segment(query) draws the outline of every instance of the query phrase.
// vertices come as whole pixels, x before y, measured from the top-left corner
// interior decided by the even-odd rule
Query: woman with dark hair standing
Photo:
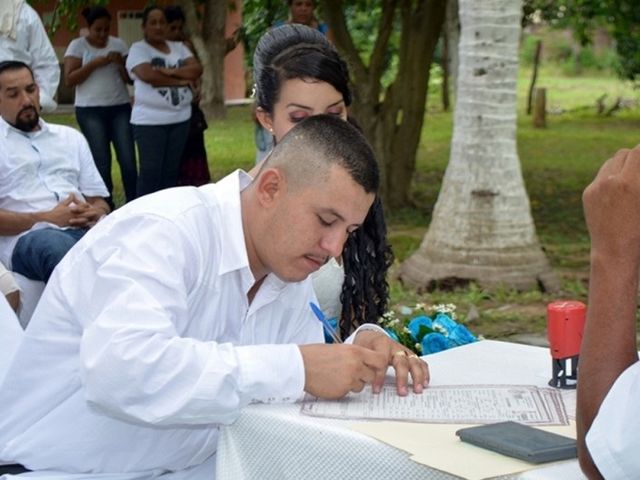
[[[167,20],[161,7],[153,6],[144,10],[142,22],[144,40],[134,43],[131,48],[125,65],[134,82],[135,94],[131,121],[138,147],[140,166],[137,192],[139,196],[177,185],[180,162],[188,134],[191,114],[191,104],[193,97],[190,85],[202,75],[202,67],[187,46],[182,42],[167,41]]]
[[[348,117],[347,109],[352,99],[348,84],[349,78],[348,67],[322,33],[306,26],[292,24],[272,29],[261,37],[254,54],[254,78],[256,82],[256,114],[259,121],[272,134],[276,143],[298,122],[311,115],[328,114],[339,116],[346,121]],[[340,333],[344,338],[360,324],[377,321],[386,312],[389,288],[386,278],[387,271],[393,260],[393,255],[386,239],[386,228],[381,201],[376,199],[362,226],[349,236],[340,259],[333,259],[313,275],[314,286],[321,308],[328,317],[339,317]],[[330,222],[332,218],[323,218],[323,222]]]
[[[110,36],[111,15],[103,6],[86,7],[82,12],[88,27],[88,35],[73,40],[67,49],[64,59],[64,76],[67,85],[76,87],[75,100],[76,117],[81,130],[88,142],[98,170],[109,191],[108,201],[113,209],[113,202],[111,198],[113,187],[111,172],[111,144],[113,144],[120,168],[126,201],[130,201],[136,198],[136,188],[137,174],[134,143],[130,122],[131,110],[129,95],[126,85],[130,80],[124,67],[128,49],[124,42],[118,38]]]

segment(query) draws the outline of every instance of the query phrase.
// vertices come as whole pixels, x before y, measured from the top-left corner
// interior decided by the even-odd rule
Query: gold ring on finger
[[[412,354],[408,355],[409,360],[410,359],[415,358],[419,358],[419,356],[415,354]]]
[[[393,353],[394,358],[396,356],[407,356],[407,354],[404,350],[400,350]]]

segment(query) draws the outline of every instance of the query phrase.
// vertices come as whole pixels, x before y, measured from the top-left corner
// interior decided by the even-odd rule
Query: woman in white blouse
[[[131,48],[125,65],[134,82],[134,103],[131,121],[138,147],[140,166],[137,191],[138,197],[162,189],[176,186],[181,158],[188,134],[191,114],[192,93],[190,85],[202,75],[202,67],[189,48],[182,42],[175,42],[166,40],[168,26],[164,12],[160,7],[152,6],[144,10],[142,22],[144,40],[134,43]]]
[[[114,148],[120,168],[126,201],[136,199],[137,171],[133,135],[130,124],[131,108],[127,84],[130,80],[125,69],[125,59],[128,53],[127,45],[118,38],[109,35],[111,24],[111,15],[103,6],[86,7],[82,12],[88,27],[88,35],[73,40],[68,46],[64,59],[64,76],[67,85],[76,87],[75,100],[76,117],[81,130],[88,142],[96,165],[109,192],[108,201],[113,209],[112,193],[113,185],[111,174],[111,143]]]

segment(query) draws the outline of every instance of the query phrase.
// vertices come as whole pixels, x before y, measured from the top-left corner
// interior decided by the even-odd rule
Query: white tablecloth
[[[349,429],[353,421],[310,417],[300,414],[300,404],[281,405],[253,405],[246,408],[234,424],[222,427],[217,454],[217,480],[270,479],[344,479],[387,480],[393,478],[412,479],[453,479],[457,477],[412,461],[407,453]],[[425,357],[430,365],[431,385],[472,384],[512,384],[546,386],[551,374],[551,359],[548,349],[523,345],[486,340]],[[501,477],[533,480],[551,479],[574,480],[583,479],[576,460],[555,464],[508,477]]]

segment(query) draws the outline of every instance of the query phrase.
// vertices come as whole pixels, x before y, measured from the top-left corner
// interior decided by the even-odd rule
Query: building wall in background
[[[112,15],[111,30],[111,35],[119,37],[129,45],[135,41],[142,39],[141,16],[143,10],[147,4],[147,0],[111,0],[106,7]],[[244,61],[244,49],[241,43],[225,57],[225,100],[237,100],[245,98],[246,91]],[[61,62],[67,47],[71,40],[79,35],[81,31],[72,32],[62,26],[51,39],[56,52]],[[237,4],[235,8],[229,10],[226,23],[226,35],[230,36],[236,29],[242,25],[242,0],[232,0]],[[55,0],[33,2],[32,6],[41,16],[46,27],[50,24],[54,6]],[[73,92],[64,86],[62,80],[58,96],[59,103],[71,103],[73,98]],[[80,28],[85,26],[84,20],[78,11],[77,22]],[[158,5],[170,5],[171,1],[159,1]]]

